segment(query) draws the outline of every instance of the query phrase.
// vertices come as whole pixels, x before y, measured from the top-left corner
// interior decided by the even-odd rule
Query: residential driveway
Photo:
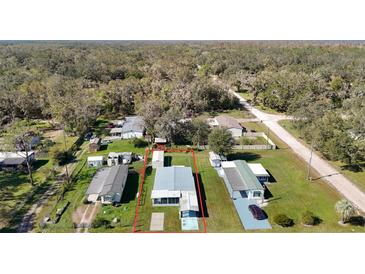
[[[256,204],[257,203],[253,200],[252,200],[245,198],[234,199],[233,202],[235,207],[241,221],[246,231],[247,230],[269,229],[271,229],[272,228],[268,220],[269,219],[259,220],[255,219],[252,215],[248,208],[248,206],[252,204]]]
[[[313,153],[312,162],[312,167],[320,176],[324,180],[338,191],[347,199],[353,203],[357,208],[363,212],[365,212],[365,193],[363,192],[348,179],[341,174],[324,159],[319,156],[315,153]],[[281,139],[300,157],[307,162],[310,157],[310,149],[301,143],[287,131],[283,127],[278,124],[278,120],[292,118],[284,115],[267,114],[253,107],[242,97],[231,89],[230,90],[233,94],[240,99],[241,104],[260,120],[274,133]]]

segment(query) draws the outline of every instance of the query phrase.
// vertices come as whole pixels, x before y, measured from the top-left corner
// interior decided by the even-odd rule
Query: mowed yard
[[[274,229],[259,232],[349,232],[354,231],[365,232],[364,227],[352,226],[341,227],[338,223],[339,218],[334,208],[335,203],[341,198],[337,192],[319,179],[309,183],[306,179],[306,164],[300,159],[275,136],[270,136],[278,145],[280,149],[274,150],[256,151],[236,151],[229,158],[262,163],[271,174],[275,181],[268,186],[271,196],[268,205],[264,208]],[[208,151],[200,151],[195,153],[199,172],[199,177],[205,211],[205,215],[207,227],[207,232],[245,232],[222,180],[210,165],[208,157]],[[140,172],[143,166],[143,162],[139,161],[132,164],[134,170],[128,179],[122,199],[122,205],[118,207],[109,206],[102,206],[98,212],[97,217],[102,217],[111,221],[115,218],[118,218],[113,228],[98,227],[90,229],[89,232],[132,232],[137,200],[137,194],[141,180]],[[153,207],[150,197],[153,186],[155,173],[150,166],[146,173],[137,226],[138,231],[149,231],[152,212],[165,212],[165,232],[181,232],[181,224],[178,213],[178,207]],[[58,224],[49,226],[42,232],[74,232],[72,221],[72,215],[78,207],[83,206],[83,197],[95,171],[84,166],[79,178],[72,188],[66,195],[63,204],[67,201],[71,203]],[[96,153],[84,155],[84,160],[89,155],[106,155],[111,151],[131,151],[144,155],[144,148],[137,149],[128,141],[115,141],[106,148]],[[167,165],[182,165],[194,167],[191,153],[165,153],[165,161]],[[319,225],[312,227],[304,227],[301,223],[301,214],[308,209],[322,220]],[[290,228],[282,228],[274,223],[273,218],[278,213],[283,213],[294,219],[295,225]],[[260,124],[248,125],[259,131],[265,130]],[[62,203],[55,205],[50,205],[49,208],[54,210],[62,206]],[[204,231],[200,220],[200,231]],[[150,152],[149,163],[152,156]]]
[[[354,231],[365,232],[365,228],[351,225],[345,227],[338,225],[339,217],[335,210],[335,203],[342,198],[339,193],[332,188],[325,182],[318,179],[311,182],[306,180],[306,163],[293,153],[291,149],[275,135],[269,131],[269,136],[278,146],[278,150],[265,150],[261,151],[257,150],[245,151],[238,152],[230,158],[237,158],[244,159],[249,162],[260,162],[269,171],[275,181],[267,186],[272,196],[269,200],[268,205],[263,209],[267,212],[270,221],[273,227],[272,232],[349,232]],[[301,223],[301,216],[306,210],[310,210],[323,221],[319,225],[312,227],[304,227]],[[295,221],[295,225],[290,228],[282,228],[274,223],[273,218],[275,215],[282,213],[286,214]],[[267,127],[260,123],[244,123],[245,127],[268,133]],[[314,178],[318,178],[315,173],[311,173]]]
[[[43,229],[37,227],[36,231],[41,232],[75,232],[73,221],[76,213],[84,208],[83,200],[87,189],[97,169],[87,167],[86,162],[88,156],[102,155],[106,158],[109,152],[126,152],[131,151],[137,154],[144,155],[144,148],[135,148],[133,144],[127,140],[119,140],[101,148],[101,150],[95,153],[85,153],[76,168],[81,170],[70,190],[66,192],[63,200],[58,201],[56,196],[44,207],[38,219],[38,223],[47,215],[54,216],[58,208],[62,208],[67,202],[71,202],[57,224],[52,224],[48,225]],[[114,224],[114,228],[108,228],[103,227],[90,229],[89,232],[131,232],[133,222],[136,203],[136,197],[139,181],[139,173],[143,166],[143,161],[137,161],[130,165],[130,172],[122,198],[122,205],[118,207],[107,205],[101,206],[96,217],[102,217],[111,221],[116,217],[119,221]]]
[[[228,194],[221,180],[214,169],[210,166],[208,158],[208,152],[195,152],[199,173],[199,178],[202,197],[203,205],[207,227],[207,232],[242,232],[243,230],[238,217],[231,202]],[[165,212],[164,229],[165,232],[181,232],[181,222],[179,218],[179,214],[178,207],[152,207],[151,194],[153,186],[155,174],[155,170],[152,170],[149,166],[144,186],[142,201],[139,214],[137,230],[142,231],[149,231],[152,212]],[[165,153],[165,166],[178,165],[190,166],[195,173],[192,153],[176,152],[172,153]],[[203,221],[200,217],[199,224],[199,232],[204,231]]]

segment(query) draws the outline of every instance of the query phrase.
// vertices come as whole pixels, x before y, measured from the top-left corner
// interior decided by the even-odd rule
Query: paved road
[[[350,201],[359,209],[363,212],[365,212],[365,193],[363,192],[348,179],[341,174],[325,160],[317,155],[316,153],[313,153],[312,162],[312,167],[320,176],[323,179],[341,193],[346,198]],[[306,161],[308,161],[310,156],[310,149],[300,142],[281,126],[278,123],[279,120],[292,118],[290,116],[270,114],[265,113],[256,108],[251,106],[245,99],[231,89],[230,90],[233,94],[240,99],[241,104],[260,120],[274,133],[281,139],[299,156]]]

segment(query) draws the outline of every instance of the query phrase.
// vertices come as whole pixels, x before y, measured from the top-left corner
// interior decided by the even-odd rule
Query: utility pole
[[[310,174],[311,164],[313,152],[313,141],[312,139],[311,146],[310,157],[308,162],[307,173],[307,180],[308,180],[312,181],[312,177],[311,179]]]
[[[67,180],[68,184],[70,184],[70,178],[68,168],[68,163],[66,162],[65,168]],[[67,145],[65,132],[65,128],[63,128],[63,132],[64,148],[65,152],[67,152]]]

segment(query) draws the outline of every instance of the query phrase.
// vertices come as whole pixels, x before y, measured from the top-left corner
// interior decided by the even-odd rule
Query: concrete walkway
[[[314,152],[312,159],[312,168],[319,174],[321,179],[323,179],[343,195],[347,199],[353,203],[357,208],[363,212],[365,212],[365,193],[363,192],[347,178],[340,174],[338,170],[332,166],[324,159]],[[241,104],[261,121],[276,135],[281,139],[299,156],[305,161],[308,162],[310,155],[310,149],[300,142],[281,126],[277,122],[284,119],[291,119],[292,117],[284,115],[268,114],[257,109],[258,108],[253,107],[242,97],[231,89],[229,91],[239,98]]]

